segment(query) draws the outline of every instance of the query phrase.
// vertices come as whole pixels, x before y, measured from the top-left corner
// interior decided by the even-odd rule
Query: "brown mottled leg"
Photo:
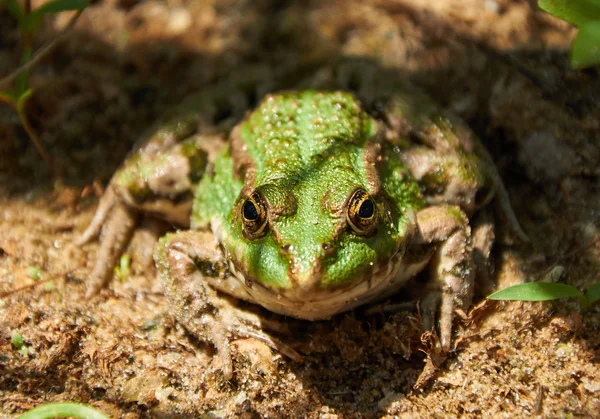
[[[470,239],[470,230],[466,216],[458,207],[445,205],[441,205],[427,208],[417,213],[417,221],[419,229],[419,240],[423,243],[433,244],[438,243],[437,249],[429,264],[431,277],[430,284],[433,289],[422,304],[425,329],[431,329],[435,312],[439,304],[439,320],[440,338],[442,349],[446,351],[450,349],[453,316],[456,308],[466,308],[471,302],[475,270]]]
[[[77,243],[82,244],[90,240],[101,231],[99,248],[97,252],[95,264],[91,274],[91,278],[87,285],[86,299],[93,296],[106,285],[113,273],[113,269],[128,243],[136,223],[137,210],[121,203],[114,195],[113,188],[109,188],[104,195],[93,221]]]

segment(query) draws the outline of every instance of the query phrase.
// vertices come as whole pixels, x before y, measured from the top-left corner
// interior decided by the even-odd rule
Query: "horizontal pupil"
[[[251,221],[257,220],[259,216],[258,211],[254,203],[248,200],[244,203],[243,212],[244,218]]]
[[[373,216],[374,212],[374,207],[373,203],[370,199],[366,199],[368,200],[363,201],[359,209],[358,213],[359,217],[364,218],[369,218]]]

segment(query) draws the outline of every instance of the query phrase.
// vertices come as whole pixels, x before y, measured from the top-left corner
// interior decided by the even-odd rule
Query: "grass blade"
[[[32,14],[39,14],[41,15],[49,13],[57,13],[65,11],[80,10],[87,8],[91,3],[87,0],[54,0],[44,4],[38,8],[33,11],[32,10]]]
[[[29,14],[24,16],[22,25],[25,30],[31,32],[35,32],[41,23],[45,14],[52,13],[59,13],[65,11],[71,11],[75,10],[80,11],[86,8],[90,4],[88,0],[53,0],[45,4],[34,10]]]
[[[569,297],[577,297],[581,298],[583,295],[577,288],[567,284],[557,283],[534,282],[532,283],[518,284],[498,291],[488,296],[487,299],[500,300],[540,301],[552,300]]]

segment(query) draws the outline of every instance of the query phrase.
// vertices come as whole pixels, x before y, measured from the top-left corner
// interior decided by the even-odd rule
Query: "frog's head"
[[[418,189],[403,170],[399,158],[382,152],[384,148],[378,123],[362,110],[359,102],[350,94],[341,92],[325,93],[310,91],[269,96],[232,135],[231,153],[236,173],[241,174],[243,186],[233,207],[229,225],[212,225],[219,234],[234,274],[246,285],[248,291],[256,301],[269,309],[303,318],[326,317],[372,298],[389,284],[400,268],[405,242],[414,225],[412,200],[417,199]]]

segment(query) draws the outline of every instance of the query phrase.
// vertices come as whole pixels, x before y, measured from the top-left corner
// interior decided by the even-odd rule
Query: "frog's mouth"
[[[311,287],[271,287],[254,280],[230,258],[228,265],[231,275],[224,279],[214,280],[207,278],[212,285],[219,290],[235,297],[260,305],[273,312],[302,319],[311,320],[327,319],[334,315],[354,308],[369,302],[385,299],[396,292],[411,278],[424,269],[431,257],[431,253],[426,253],[416,260],[412,258],[406,259],[403,251],[399,251],[385,263],[375,264],[360,277],[347,286],[328,288],[317,286],[322,282],[315,278],[306,282],[316,285]],[[218,241],[224,243],[224,231],[220,221],[215,219],[211,224],[211,228]]]
[[[228,266],[235,279],[231,279],[237,283],[232,289],[231,283],[226,292],[247,300],[261,305],[271,311],[281,314],[308,320],[316,320],[327,319],[334,315],[354,308],[369,302],[387,298],[394,293],[426,266],[430,258],[430,254],[417,263],[405,264],[402,259],[403,254],[399,252],[385,264],[375,268],[350,286],[333,289],[316,288],[308,292],[303,289],[300,293],[293,289],[273,289],[248,279],[231,261]]]

